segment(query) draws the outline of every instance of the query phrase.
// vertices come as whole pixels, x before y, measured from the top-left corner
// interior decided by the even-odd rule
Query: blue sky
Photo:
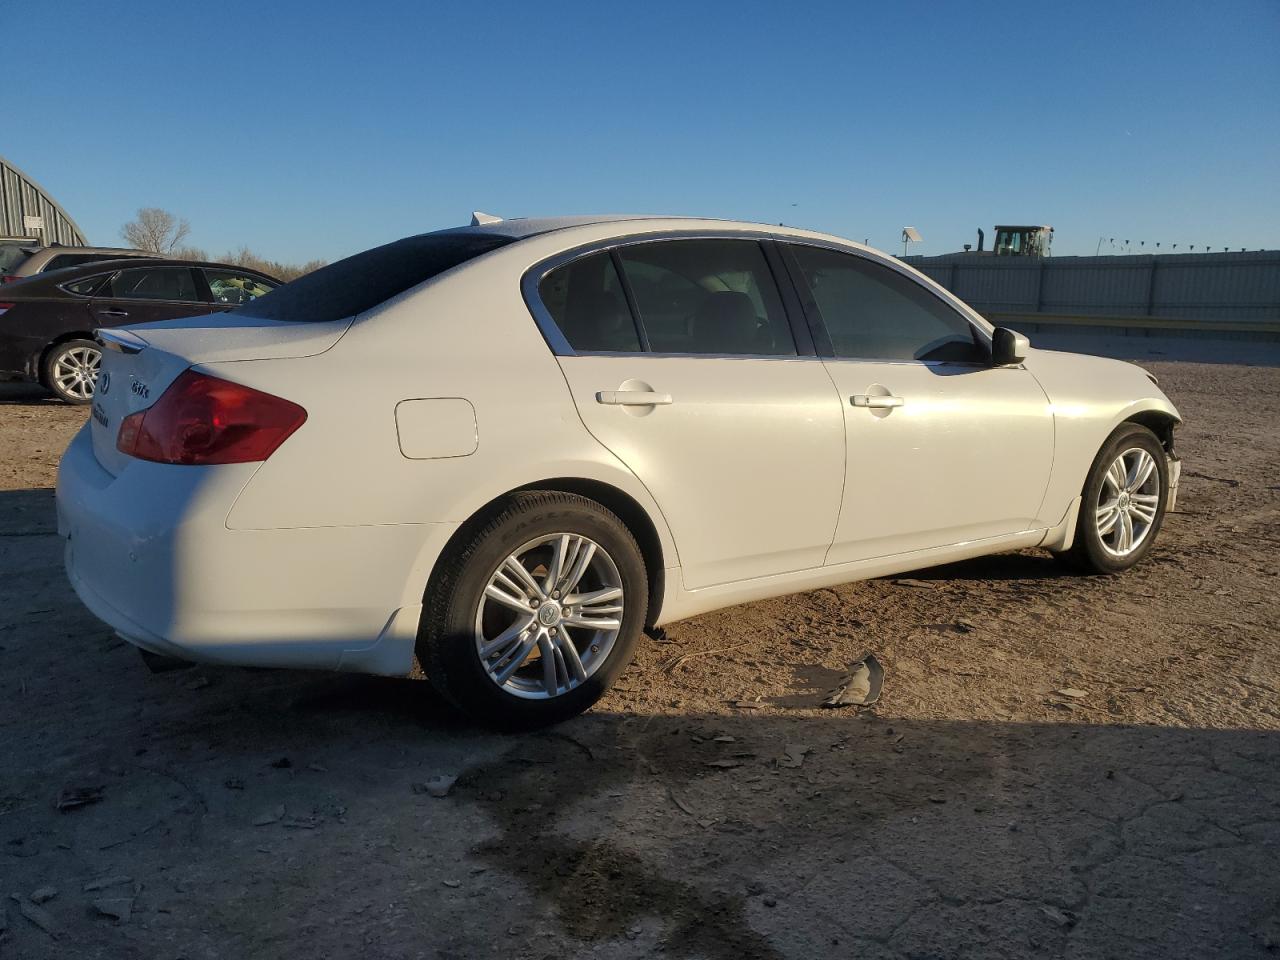
[[[1280,1],[1133,3],[720,3],[548,3],[152,2],[0,0],[0,23],[16,26],[5,53],[34,67],[38,82],[9,82],[0,115],[0,153],[44,185],[97,243],[117,243],[119,227],[141,206],[161,206],[191,220],[193,242],[217,254],[243,243],[276,260],[332,259],[399,236],[461,223],[475,207],[507,216],[608,212],[668,212],[788,223],[833,232],[900,253],[900,228],[913,224],[925,238],[912,252],[951,252],[997,222],[1054,224],[1057,254],[1093,254],[1100,236],[1187,246],[1280,247]]]

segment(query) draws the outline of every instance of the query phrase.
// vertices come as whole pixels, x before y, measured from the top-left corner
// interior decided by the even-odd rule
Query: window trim
[[[799,298],[788,297],[788,278],[779,276],[768,246],[779,239],[774,233],[757,230],[691,230],[635,234],[593,241],[541,260],[526,270],[521,279],[522,296],[548,346],[556,357],[603,357],[773,360],[778,361],[815,360],[819,358],[807,329],[805,316],[796,312],[800,306]],[[673,240],[737,240],[754,241],[759,245],[779,296],[796,348],[796,354],[723,354],[658,352],[652,351],[626,273],[622,268],[619,251],[626,247]],[[542,281],[550,272],[578,259],[602,251],[609,251],[623,286],[628,305],[641,336],[642,351],[577,351],[570,345],[541,299],[539,288]]]
[[[991,369],[992,336],[995,328],[987,330],[983,323],[975,322],[972,310],[950,294],[945,297],[891,257],[873,255],[869,252],[831,242],[808,238],[781,238],[782,256],[799,294],[806,317],[815,334],[819,355],[827,361],[891,364],[915,364],[927,366],[956,366]],[[973,361],[862,357],[843,357],[835,354],[833,343],[814,296],[801,267],[789,248],[792,244],[824,249],[861,259],[896,272],[952,311],[968,325],[978,347],[986,352],[987,359]]]

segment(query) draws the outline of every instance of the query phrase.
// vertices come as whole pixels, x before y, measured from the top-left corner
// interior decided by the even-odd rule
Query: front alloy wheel
[[[1083,488],[1075,538],[1070,548],[1057,556],[1070,565],[1087,573],[1116,573],[1135,565],[1151,550],[1162,523],[1168,494],[1168,470],[1167,453],[1153,432],[1140,424],[1126,423],[1116,430],[1098,453]]]
[[[1140,548],[1152,530],[1161,502],[1160,479],[1155,458],[1143,447],[1132,447],[1119,455],[1106,471],[1095,511],[1097,529],[1103,549],[1112,557],[1124,558]]]

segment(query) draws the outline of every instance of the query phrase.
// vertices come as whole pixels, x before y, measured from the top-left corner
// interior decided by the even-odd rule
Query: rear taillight
[[[131,414],[121,422],[116,448],[132,457],[161,463],[203,465],[265,461],[307,418],[306,410],[290,401],[241,385],[188,370],[179,376],[150,408]]]
[[[15,275],[5,275],[0,277],[0,284],[18,281],[18,280],[23,279],[19,276]]]
[[[15,306],[15,304],[10,302],[0,302],[0,316],[3,316],[7,311]]]

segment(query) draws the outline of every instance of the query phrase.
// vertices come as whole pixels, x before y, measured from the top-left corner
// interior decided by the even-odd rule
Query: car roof
[[[39,246],[38,241],[33,246],[38,247],[31,256],[43,255],[49,258],[61,255],[103,254],[115,254],[120,258],[134,258],[167,259],[163,255],[152,252],[128,248],[82,246],[65,246],[61,245]]]
[[[683,219],[695,219],[662,215],[630,214],[605,214],[601,215],[581,215],[546,217],[513,218],[455,228],[449,228],[448,232],[488,234],[520,239],[581,226],[633,221]]]
[[[569,232],[583,227],[618,225],[618,236],[626,234],[625,224],[665,224],[661,229],[756,231],[800,239],[807,238],[837,243],[864,250],[871,248],[843,237],[778,223],[767,223],[719,218],[675,215],[645,214],[607,214],[594,215],[516,218],[434,231],[440,234],[472,233],[504,236],[516,241],[559,232]],[[645,232],[644,226],[636,232]]]

